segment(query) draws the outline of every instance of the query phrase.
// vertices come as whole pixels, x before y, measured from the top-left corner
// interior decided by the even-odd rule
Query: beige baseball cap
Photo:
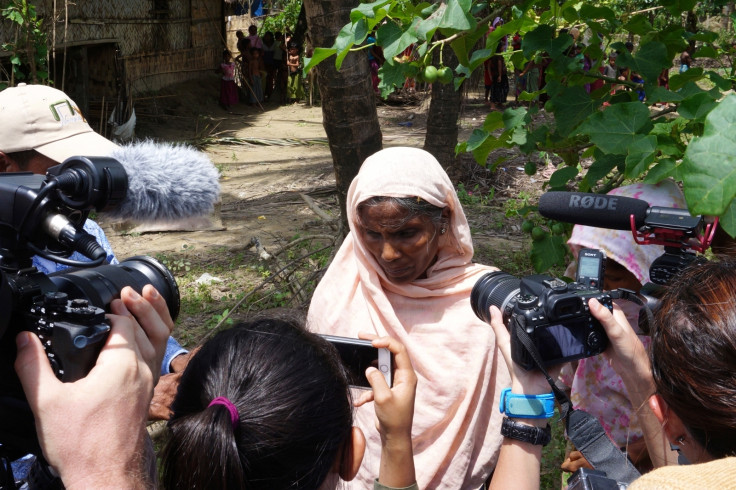
[[[0,151],[7,153],[21,151],[34,150],[58,162],[77,155],[94,156],[109,156],[118,146],[113,142],[94,132],[81,113],[76,103],[60,90],[44,85],[29,85],[22,83],[15,87],[9,87],[0,92]]]

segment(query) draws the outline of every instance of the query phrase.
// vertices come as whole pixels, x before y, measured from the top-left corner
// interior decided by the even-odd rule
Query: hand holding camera
[[[146,286],[141,297],[130,288],[124,288],[120,300],[114,300],[111,306],[114,313],[108,316],[111,324],[111,331],[95,365],[86,377],[72,383],[64,383],[58,380],[48,361],[44,348],[36,335],[23,330],[17,337],[18,352],[15,367],[35,416],[38,438],[48,462],[57,470],[67,487],[83,486],[86,478],[99,478],[99,473],[105,473],[105,478],[112,486],[133,487],[146,478],[142,456],[145,452],[145,436],[144,425],[153,388],[172,323],[164,299],[150,286]],[[110,456],[105,458],[98,457],[103,452]]]

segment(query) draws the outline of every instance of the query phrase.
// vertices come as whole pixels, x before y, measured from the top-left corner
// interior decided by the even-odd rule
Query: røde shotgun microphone
[[[620,230],[631,230],[631,220],[629,216],[633,215],[637,230],[643,226],[651,208],[646,201],[628,197],[604,195],[589,193],[565,192],[547,192],[540,197],[538,209],[542,216],[559,221],[568,222],[587,226]]]

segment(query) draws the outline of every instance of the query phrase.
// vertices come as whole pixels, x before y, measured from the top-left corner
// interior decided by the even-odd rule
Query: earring
[[[677,444],[681,446],[684,445],[685,440],[685,436],[683,435],[676,439]]]
[[[446,228],[441,228],[440,233],[442,235],[444,235],[446,232],[447,231]]]

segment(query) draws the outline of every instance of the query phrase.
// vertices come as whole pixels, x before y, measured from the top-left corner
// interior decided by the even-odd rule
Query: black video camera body
[[[601,354],[606,349],[608,340],[605,330],[591,314],[588,305],[590,299],[594,298],[612,310],[612,296],[600,290],[601,280],[594,281],[595,286],[580,282],[567,283],[547,275],[532,275],[519,279],[504,272],[496,271],[484,275],[476,282],[471,293],[471,305],[476,315],[486,323],[490,323],[489,306],[494,305],[500,309],[510,334],[512,359],[527,370],[534,368],[536,364],[518,336],[516,324],[520,323],[539,353],[544,367]],[[598,260],[603,263],[605,256],[599,255]],[[598,270],[602,273],[602,264]]]

